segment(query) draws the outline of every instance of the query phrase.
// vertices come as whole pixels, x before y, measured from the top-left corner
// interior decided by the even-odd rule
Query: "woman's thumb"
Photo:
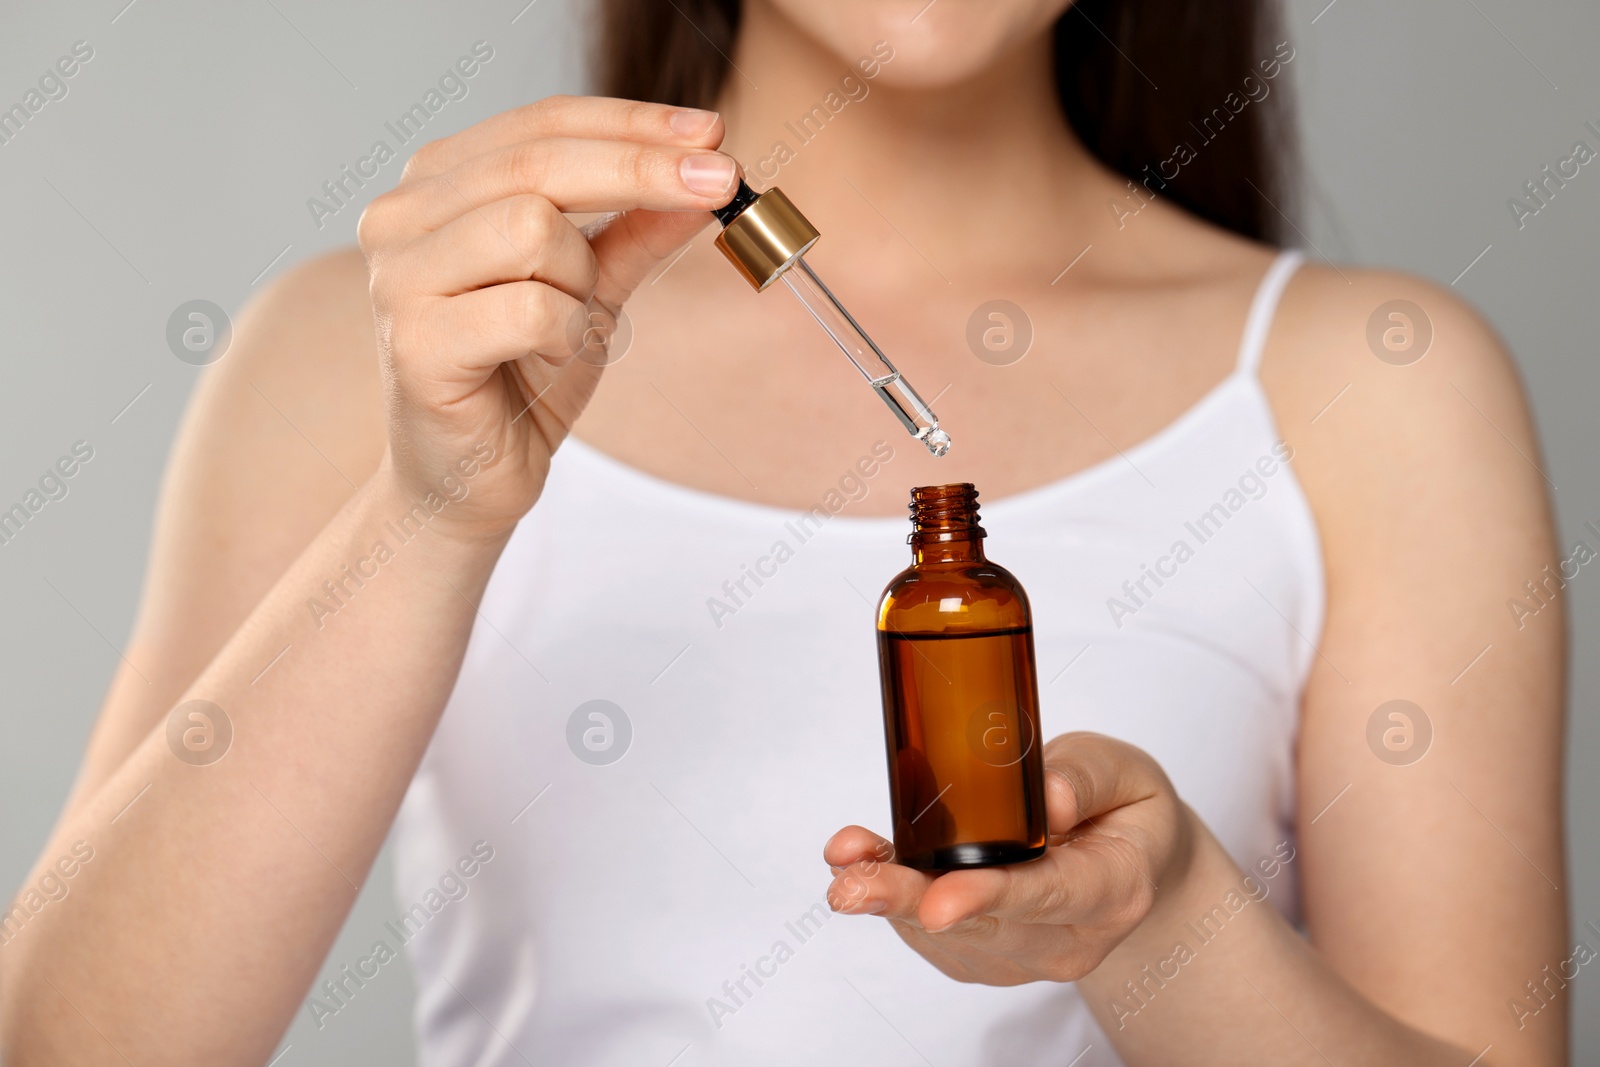
[[[610,217],[589,230],[590,242],[598,260],[599,276],[594,299],[613,313],[659,264],[672,255],[714,218],[710,212],[666,212],[636,209]]]

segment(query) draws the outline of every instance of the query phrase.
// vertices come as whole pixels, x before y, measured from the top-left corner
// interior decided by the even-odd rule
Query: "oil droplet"
[[[949,451],[952,442],[950,435],[936,425],[923,437],[923,442],[933,456],[942,457]]]

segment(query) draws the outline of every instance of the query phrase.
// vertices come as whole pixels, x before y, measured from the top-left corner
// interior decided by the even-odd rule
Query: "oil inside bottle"
[[[943,869],[1011,863],[1033,858],[1041,850],[1029,828],[1043,825],[1044,813],[1034,807],[1042,793],[1035,756],[1037,747],[1031,626],[969,634],[879,634],[891,750],[890,757],[898,861],[909,866]]]

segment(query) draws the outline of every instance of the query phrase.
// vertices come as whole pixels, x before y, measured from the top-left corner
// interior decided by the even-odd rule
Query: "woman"
[[[1268,136],[1295,54],[1256,6],[1142,0],[610,2],[602,69],[609,98],[543,100],[424,147],[361,219],[361,248],[296,268],[242,317],[233,349],[197,392],[164,493],[145,606],[77,782],[39,871],[86,841],[68,898],[33,915],[4,954],[8,1063],[261,1063],[299,1010],[328,1025],[405,942],[418,972],[420,1036],[426,1063],[1268,1063],[1555,1064],[1565,1057],[1564,997],[1546,969],[1567,958],[1559,798],[1563,640],[1554,612],[1514,627],[1503,604],[1554,555],[1533,437],[1511,363],[1488,328],[1449,293],[1412,278],[1306,263],[1274,251],[1282,142]],[[1053,848],[1033,864],[932,877],[894,864],[878,828],[886,819],[870,600],[904,562],[907,488],[961,479],[981,487],[992,555],[1020,575],[1035,600]],[[750,291],[700,234],[733,193],[738,160],[758,187],[778,183],[826,233],[810,259],[934,404],[956,445],[939,461],[907,439],[789,299]],[[398,812],[398,914],[370,954],[318,968]],[[587,315],[626,304],[632,345],[572,359]],[[227,724],[232,745],[213,763],[181,738]],[[821,502],[815,529],[773,564],[792,519]]]

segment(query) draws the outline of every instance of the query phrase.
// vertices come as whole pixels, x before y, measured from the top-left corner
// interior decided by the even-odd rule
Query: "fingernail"
[[[887,903],[883,901],[873,901],[860,910],[866,914],[880,914],[887,910]]]
[[[673,112],[669,118],[669,126],[679,136],[688,138],[699,137],[710,130],[719,117],[718,112],[698,109],[681,109]]]
[[[680,175],[686,187],[694,193],[705,196],[716,196],[725,194],[732,189],[735,178],[735,163],[731,157],[715,153],[707,153],[685,157],[680,164]]]

